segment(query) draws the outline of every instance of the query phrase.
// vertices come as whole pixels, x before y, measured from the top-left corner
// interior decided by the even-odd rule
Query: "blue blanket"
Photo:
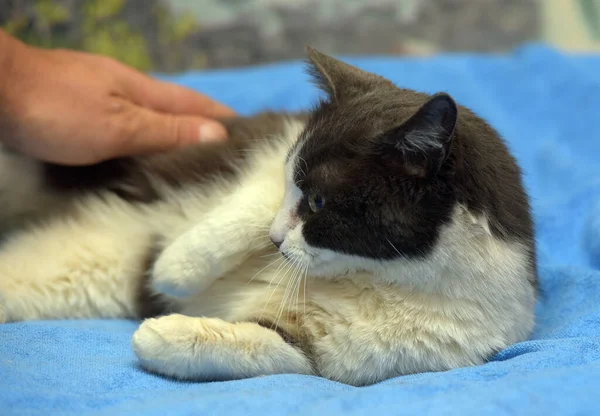
[[[185,383],[171,381],[140,371],[130,347],[130,337],[137,323],[125,321],[34,322],[0,325],[0,414],[82,414],[86,413],[159,415],[172,414],[282,415],[287,414],[322,415],[341,414],[405,415],[448,414],[600,414],[600,56],[569,56],[541,46],[528,45],[506,56],[445,55],[429,59],[374,58],[348,60],[352,63],[390,78],[399,85],[427,92],[446,91],[490,121],[500,131],[525,170],[525,182],[533,200],[537,230],[542,293],[537,306],[537,326],[532,340],[503,350],[485,366],[401,377],[367,388],[355,388],[314,377],[286,375],[222,383]],[[308,83],[300,62],[294,62],[257,68],[184,74],[172,79],[213,96],[245,114],[267,109],[305,110],[318,94]]]

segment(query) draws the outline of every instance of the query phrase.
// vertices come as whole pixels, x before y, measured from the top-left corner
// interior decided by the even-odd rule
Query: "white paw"
[[[218,264],[208,251],[204,252],[191,252],[188,250],[179,250],[177,246],[170,246],[160,255],[153,268],[152,275],[152,286],[157,292],[176,297],[188,297],[200,292],[208,287],[219,275]]]
[[[165,316],[166,317],[148,319],[143,322],[134,334],[132,338],[132,343],[133,349],[141,364],[145,369],[157,373],[170,376],[178,377],[180,371],[177,367],[180,361],[179,357],[187,351],[186,338],[193,336],[193,331],[187,326],[185,321],[191,318],[176,314]]]
[[[312,374],[312,365],[301,352],[287,344],[278,334],[255,323],[243,322],[234,324],[215,318],[196,318],[175,314],[164,317],[144,321],[132,338],[133,348],[143,368],[152,372],[180,379],[209,381],[230,380],[273,374],[289,373]]]
[[[218,319],[202,318],[194,318],[177,314],[145,320],[134,334],[132,340],[133,349],[143,368],[155,373],[181,379],[193,379],[202,380],[215,379],[213,367],[210,363],[211,352],[222,343],[225,350],[227,342],[222,335],[231,334],[231,324]]]

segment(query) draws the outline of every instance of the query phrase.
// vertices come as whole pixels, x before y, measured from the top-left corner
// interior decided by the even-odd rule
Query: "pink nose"
[[[283,240],[279,240],[272,237],[270,237],[273,244],[279,249],[281,245],[283,242]]]

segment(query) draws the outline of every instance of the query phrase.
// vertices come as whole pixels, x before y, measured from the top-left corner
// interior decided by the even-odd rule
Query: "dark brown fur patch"
[[[279,140],[278,134],[283,133],[286,121],[292,118],[305,120],[306,116],[302,114],[290,115],[275,113],[263,113],[249,118],[237,117],[221,120],[229,132],[229,139],[220,143],[195,145],[164,153],[132,158],[123,158],[104,162],[89,166],[65,166],[46,163],[44,167],[44,177],[50,191],[62,195],[79,195],[90,192],[105,191],[113,192],[131,203],[145,203],[152,202],[160,198],[159,191],[154,187],[153,179],[157,179],[166,183],[173,187],[178,187],[190,184],[200,184],[217,175],[228,177],[236,175],[248,155],[247,151],[260,142]]]
[[[290,118],[303,119],[304,115],[284,115],[276,113],[263,113],[256,116],[247,118],[232,118],[222,120],[228,131],[230,138],[226,141],[207,145],[203,144],[163,154],[159,154],[138,160],[140,165],[153,176],[159,178],[172,186],[179,187],[190,183],[197,184],[202,183],[217,175],[228,177],[233,177],[239,172],[239,168],[244,164],[250,150],[259,143],[280,140],[280,136],[284,131],[286,123]]]
[[[65,166],[46,163],[44,167],[44,176],[47,186],[54,192],[61,194],[75,195],[99,191],[110,191],[130,202],[136,202],[147,203],[156,200],[158,196],[148,177],[135,159],[116,159],[89,166]]]
[[[297,348],[302,349],[301,347],[302,345],[299,338],[293,336],[288,332],[283,329],[279,326],[275,326],[274,322],[265,319],[255,320],[254,322],[263,327],[277,332],[286,343]]]
[[[169,312],[170,306],[167,300],[162,296],[153,291],[150,287],[150,279],[152,270],[155,262],[162,251],[162,246],[158,244],[158,238],[153,238],[153,243],[148,251],[146,256],[142,261],[142,274],[139,279],[139,283],[136,300],[136,304],[137,318],[144,319],[161,315]]]
[[[307,336],[302,336],[301,331],[298,335],[293,335],[289,332],[285,330],[278,325],[276,326],[272,320],[265,319],[256,320],[252,320],[249,322],[254,322],[267,329],[274,331],[289,345],[300,351],[308,360],[311,364],[313,371],[317,374],[317,367],[314,361],[313,355],[311,352],[311,345]]]

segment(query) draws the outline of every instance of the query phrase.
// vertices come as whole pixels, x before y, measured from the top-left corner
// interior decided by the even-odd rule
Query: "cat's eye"
[[[308,200],[311,211],[315,213],[319,211],[323,207],[324,203],[324,199],[322,196],[317,194],[314,194],[310,196]]]

